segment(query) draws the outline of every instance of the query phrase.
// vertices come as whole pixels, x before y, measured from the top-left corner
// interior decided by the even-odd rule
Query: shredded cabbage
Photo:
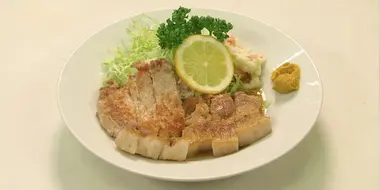
[[[159,45],[159,40],[156,33],[158,27],[158,23],[151,18],[145,15],[141,15],[132,20],[131,24],[126,30],[128,34],[131,38],[127,46],[123,45],[116,48],[115,57],[108,61],[103,63],[103,65],[106,69],[106,81],[112,80],[116,82],[121,85],[125,84],[127,81],[129,76],[134,74],[138,71],[134,68],[130,66],[134,63],[138,61],[161,58],[164,58],[172,62],[173,56],[173,52],[166,50],[161,49]]]
[[[236,75],[235,74],[233,79],[227,88],[226,91],[232,95],[243,88],[242,87],[243,84],[239,76]]]

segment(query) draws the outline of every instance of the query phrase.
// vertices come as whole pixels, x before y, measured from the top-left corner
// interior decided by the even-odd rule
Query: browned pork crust
[[[248,145],[267,135],[271,132],[270,119],[261,112],[263,104],[261,97],[239,92],[232,97],[228,94],[198,97],[193,96],[189,97],[182,102],[181,98],[183,94],[178,88],[178,83],[171,64],[162,58],[148,62],[139,62],[133,65],[138,69],[137,75],[131,77],[125,85],[120,87],[114,83],[110,82],[109,86],[100,89],[97,107],[97,114],[102,127],[106,130],[109,135],[115,138],[115,143],[118,148],[132,154],[136,154],[155,159],[180,161],[204,151],[212,150],[214,156],[221,156],[238,151],[239,147]]]

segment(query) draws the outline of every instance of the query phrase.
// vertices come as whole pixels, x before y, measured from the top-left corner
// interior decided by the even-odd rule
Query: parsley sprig
[[[157,36],[159,39],[159,44],[162,49],[170,49],[168,50],[176,49],[183,41],[186,37],[196,34],[201,34],[204,28],[208,30],[210,35],[214,36],[218,40],[222,42],[229,37],[227,33],[229,31],[233,28],[232,24],[222,19],[216,18],[209,16],[189,16],[191,9],[180,7],[172,12],[172,17],[166,20],[166,23],[161,23],[157,31]]]

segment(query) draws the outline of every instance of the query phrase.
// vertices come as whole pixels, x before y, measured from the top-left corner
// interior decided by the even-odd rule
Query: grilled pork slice
[[[182,132],[182,137],[185,139],[189,140],[189,144],[187,157],[190,157],[195,155],[203,151],[211,150],[211,144],[212,136],[209,134],[204,134],[202,130],[203,129],[207,128],[207,121],[211,121],[211,116],[209,112],[209,108],[207,104],[203,102],[200,102],[196,104],[195,109],[191,114],[186,117],[185,125],[187,126]]]
[[[235,128],[235,124],[233,121],[229,120],[221,120],[219,121],[212,121],[208,123],[209,127],[214,128],[215,128],[217,132],[214,137],[212,141],[212,147],[213,155],[216,156],[221,156],[225,155],[230,154],[239,150],[239,146],[237,132],[233,129]]]
[[[134,100],[134,104],[136,108],[136,112],[138,124],[138,128],[142,135],[146,135],[157,136],[160,130],[159,126],[155,125],[154,121],[156,112],[156,101],[154,93],[153,82],[151,76],[149,72],[149,66],[147,63],[141,62],[138,68],[138,72],[135,79],[135,83],[134,84],[132,77],[127,84],[126,88],[136,85],[137,92],[134,95],[135,99]]]
[[[261,110],[262,104],[260,97],[248,95],[242,92],[236,93],[234,99],[228,94],[204,97],[188,97],[182,105],[180,93],[177,88],[176,79],[172,67],[165,60],[159,59],[149,63],[141,62],[135,65],[139,72],[134,76],[122,87],[112,83],[107,87],[101,88],[97,108],[97,115],[102,126],[115,139],[115,143],[118,148],[132,154],[137,154],[154,159],[182,161],[201,152],[211,150],[215,156],[221,156],[235,152],[242,146],[250,144],[265,136],[271,132],[270,121],[269,117],[265,116]]]
[[[203,101],[202,100],[199,96],[190,96],[192,97],[188,97],[184,99],[182,106],[185,112],[186,117],[187,116],[194,112],[195,109],[197,104]]]
[[[186,160],[188,152],[190,141],[186,139],[180,138],[172,138],[169,143],[167,141],[160,155],[159,159],[164,160],[171,160],[182,161]]]
[[[169,160],[184,161],[187,157],[188,150],[189,146],[189,140],[180,138],[175,138],[169,141],[165,139],[153,136],[143,136],[138,130],[134,130],[129,128],[125,128],[119,132],[117,137],[115,139],[115,143],[118,148],[129,153],[134,154],[138,154],[150,158],[154,159]]]
[[[237,135],[235,131],[235,126],[233,122],[221,121],[206,121],[202,122],[199,122],[185,128],[183,132],[183,138],[190,140],[187,157],[190,157],[206,151],[212,150],[214,156],[220,156],[232,153],[238,151],[239,147]]]
[[[137,125],[137,119],[136,112],[131,94],[133,93],[133,89],[124,87],[120,88],[114,82],[110,82],[109,86],[101,88],[97,105],[97,115],[101,125],[107,132],[111,137],[116,137],[119,132],[126,126],[130,126],[133,127]]]
[[[115,139],[115,143],[119,149],[120,149],[132,154],[137,154],[154,159],[158,159],[160,155],[162,150],[167,142],[163,139],[161,139],[155,136],[149,135],[151,136],[144,136],[137,130],[128,128],[124,128],[124,129],[120,131],[118,135]]]
[[[234,101],[229,94],[222,94],[216,96],[211,99],[210,110],[211,115],[212,113],[213,120],[227,119],[231,117],[233,117],[235,110],[235,105]]]
[[[196,105],[195,111],[188,116],[186,120],[186,125],[189,125],[182,131],[182,137],[189,140],[190,144],[188,150],[188,157],[193,156],[201,152],[212,150],[215,157],[216,156],[220,156],[232,153],[238,151],[238,139],[236,133],[234,129],[235,125],[233,121],[231,122],[226,120],[212,121],[208,106],[206,103],[201,102]]]
[[[235,102],[236,110],[234,119],[236,124],[236,131],[239,138],[239,145],[240,147],[248,145],[268,135],[272,131],[271,126],[270,118],[264,115],[262,110],[263,104],[263,100],[258,96],[252,95],[248,95],[243,92],[237,92],[235,95]]]
[[[187,152],[189,144],[189,140],[176,138],[180,136],[184,126],[184,111],[182,108],[182,104],[179,93],[177,89],[174,73],[170,64],[163,60],[159,59],[148,63],[140,62],[134,66],[139,69],[136,77],[129,80],[125,87],[127,89],[136,89],[129,94],[131,101],[129,102],[131,107],[135,107],[135,122],[138,125],[124,125],[116,137],[115,142],[117,147],[132,154],[137,154],[154,159],[175,160],[185,160],[187,156]]]
[[[188,86],[183,80],[179,79],[177,81],[177,88],[178,88],[180,93],[181,99],[186,99],[190,97],[194,97],[194,90],[189,87]]]
[[[203,102],[198,102],[200,103],[196,103],[194,111],[189,115],[186,118],[185,125],[188,126],[193,125],[199,123],[203,123],[211,120],[211,116],[209,112],[209,108],[207,104]]]
[[[169,63],[162,59],[158,59],[150,63],[150,68],[149,72],[151,76],[153,83],[153,88],[156,102],[155,125],[160,128],[159,135],[160,137],[165,138],[178,137],[180,136],[184,126],[185,113],[182,107],[182,103],[179,92],[177,88],[176,79],[172,67]]]
[[[136,154],[138,147],[139,143],[139,139],[142,138],[142,137],[139,131],[135,129],[131,129],[126,127],[120,131],[115,139],[115,143],[119,149],[120,149],[132,154]]]

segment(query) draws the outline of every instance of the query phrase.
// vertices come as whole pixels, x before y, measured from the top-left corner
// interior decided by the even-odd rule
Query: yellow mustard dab
[[[271,77],[273,84],[272,88],[279,93],[285,94],[291,92],[296,91],[299,89],[300,77],[300,68],[298,65],[288,62],[282,65],[273,71]]]

